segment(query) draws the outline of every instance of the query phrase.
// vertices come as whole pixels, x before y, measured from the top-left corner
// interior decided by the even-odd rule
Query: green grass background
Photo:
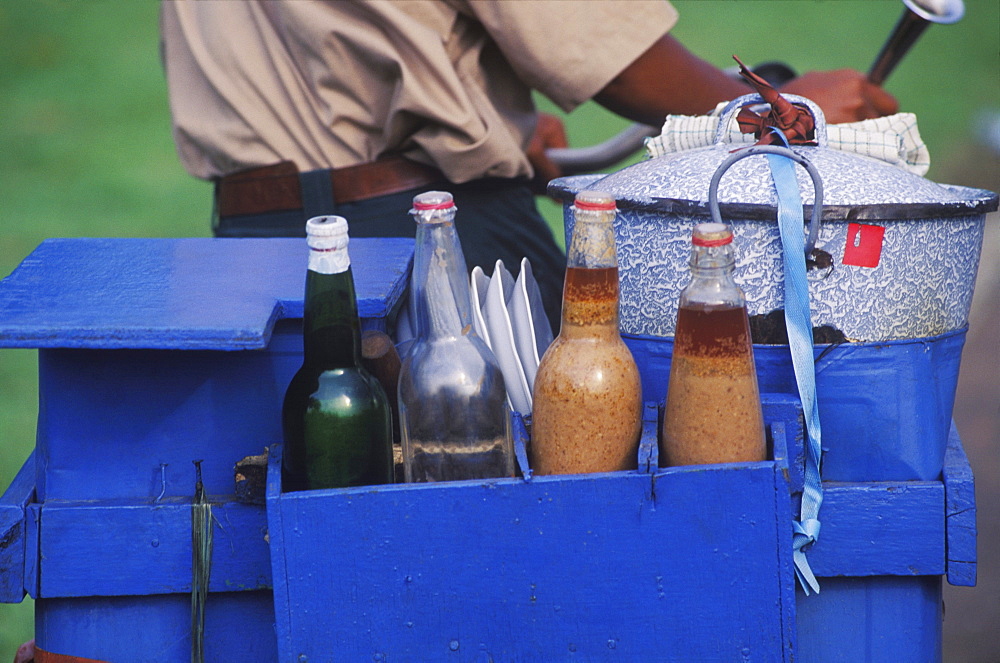
[[[152,0],[0,0],[0,277],[8,274],[44,238],[78,236],[160,237],[209,236],[210,186],[189,177],[178,164],[171,138],[165,86],[158,54],[158,4]],[[673,33],[703,58],[728,68],[733,53],[749,63],[780,59],[801,71],[847,67],[866,70],[901,11],[898,0],[677,0],[682,19]],[[956,26],[932,26],[886,84],[905,110],[916,112],[933,160],[930,179],[997,189],[997,182],[983,182],[972,131],[977,115],[986,110],[1000,110],[1000,1],[966,0],[967,17]],[[32,449],[37,410],[35,350],[0,350],[0,490],[7,486]],[[571,145],[584,146],[608,138],[627,124],[591,103],[566,116]],[[28,599],[19,605],[0,605],[0,663],[11,659],[18,643],[32,637],[32,602]],[[561,228],[557,205],[543,199],[543,211],[556,228]]]

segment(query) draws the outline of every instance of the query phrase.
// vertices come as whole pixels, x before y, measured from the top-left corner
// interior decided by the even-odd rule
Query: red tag
[[[878,266],[880,260],[885,227],[850,223],[848,227],[847,237],[842,264],[873,268]]]

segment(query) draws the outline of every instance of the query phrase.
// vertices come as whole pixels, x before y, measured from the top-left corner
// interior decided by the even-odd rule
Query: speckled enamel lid
[[[940,184],[878,159],[832,149],[827,146],[825,120],[819,108],[806,98],[788,96],[789,100],[805,105],[815,116],[817,146],[793,146],[794,151],[812,163],[821,176],[823,188],[823,220],[897,219],[960,216],[995,211],[998,206],[997,194],[986,190]],[[653,212],[708,215],[709,183],[720,164],[736,150],[747,145],[727,142],[728,129],[740,107],[761,99],[753,94],[732,102],[723,113],[714,145],[665,155],[644,161],[608,175],[584,175],[553,180],[548,193],[566,201],[583,188],[594,188],[609,192],[617,201],[620,209],[640,209]],[[777,202],[766,159],[761,155],[737,161],[725,174],[719,184],[720,208],[723,216],[747,219],[774,219]],[[807,215],[814,199],[813,183],[804,169],[799,167],[796,171]]]

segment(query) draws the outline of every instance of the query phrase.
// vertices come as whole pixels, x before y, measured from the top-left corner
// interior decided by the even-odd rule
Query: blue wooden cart
[[[533,477],[526,461],[524,429],[518,428],[522,477],[504,480],[385,486],[282,494],[280,483],[280,405],[285,387],[300,363],[303,278],[307,256],[300,239],[54,239],[43,243],[0,286],[0,347],[39,348],[39,414],[36,449],[0,501],[0,601],[35,597],[37,645],[45,651],[107,661],[186,661],[191,653],[192,504],[199,461],[211,509],[214,541],[204,631],[205,659],[211,661],[792,661],[931,661],[941,658],[941,581],[975,584],[975,507],[971,469],[953,428],[941,477],[932,481],[826,482],[822,539],[807,554],[823,589],[809,597],[796,588],[792,562],[792,513],[802,485],[802,410],[793,394],[764,394],[772,459],[758,463],[662,469],[656,466],[657,403],[649,403],[637,471],[564,477]],[[406,286],[412,241],[354,239],[351,248],[363,326],[384,329]],[[236,495],[234,467],[243,457],[267,453],[266,487],[259,504]],[[641,371],[663,370],[640,355]]]

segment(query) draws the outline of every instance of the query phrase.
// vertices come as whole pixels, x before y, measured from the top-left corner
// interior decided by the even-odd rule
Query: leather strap
[[[221,178],[217,184],[216,197],[220,217],[260,214],[303,209],[305,205],[299,171],[293,162],[283,162],[273,165],[239,172]],[[399,157],[389,157],[374,162],[330,170],[314,171],[309,173],[328,173],[334,203],[356,202],[447,181],[443,173],[435,168]]]

